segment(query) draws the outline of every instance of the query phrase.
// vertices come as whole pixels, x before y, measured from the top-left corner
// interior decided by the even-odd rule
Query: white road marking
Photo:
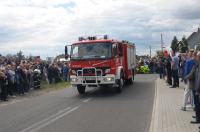
[[[90,98],[83,100],[82,102],[86,103],[90,101],[92,99]]]
[[[35,132],[42,128],[43,128],[50,124],[63,117],[74,111],[80,107],[78,106],[75,107],[68,111],[50,120],[43,124],[42,124],[39,126],[31,130],[30,132]]]
[[[30,126],[29,127],[22,130],[19,132],[25,132],[29,131],[35,127],[37,127],[37,126],[46,122],[52,118],[54,118],[58,116],[64,112],[65,112],[71,109],[71,107],[67,107],[66,109],[61,110],[55,114],[52,115],[47,118],[44,119]]]

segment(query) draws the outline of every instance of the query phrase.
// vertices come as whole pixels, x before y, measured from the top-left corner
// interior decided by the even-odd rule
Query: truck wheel
[[[85,92],[85,87],[87,86],[77,85],[77,89],[79,93],[80,94],[84,94]]]
[[[133,71],[131,79],[128,80],[128,84],[133,84],[134,80],[134,71]]]
[[[116,87],[116,91],[117,93],[121,93],[122,92],[123,84],[124,86],[124,81],[122,77],[118,80],[117,81],[118,86]]]

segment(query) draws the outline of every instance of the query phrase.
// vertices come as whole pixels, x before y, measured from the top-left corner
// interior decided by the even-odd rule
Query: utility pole
[[[149,46],[150,54],[150,59],[151,57],[151,45]]]
[[[163,46],[164,42],[163,41],[163,36],[161,32],[161,50],[163,54]]]

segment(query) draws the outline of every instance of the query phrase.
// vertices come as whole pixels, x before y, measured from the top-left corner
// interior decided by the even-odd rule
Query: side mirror
[[[68,59],[69,55],[68,54],[68,48],[69,47],[65,46],[65,59]]]
[[[123,49],[122,44],[119,44],[118,47],[119,52],[119,56],[123,56]]]

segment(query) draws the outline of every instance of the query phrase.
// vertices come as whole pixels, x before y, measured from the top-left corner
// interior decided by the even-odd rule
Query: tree
[[[163,57],[164,55],[162,51],[161,50],[157,50],[156,53],[157,57]]]
[[[29,56],[27,56],[27,58],[29,61],[33,61],[34,60],[34,56],[33,58],[32,54],[29,54]]]
[[[7,58],[9,58],[14,57],[10,54],[7,54],[6,57]]]
[[[197,51],[200,51],[200,46],[199,44],[196,48]]]
[[[172,51],[176,51],[174,52],[178,51],[178,40],[176,36],[175,35],[171,43],[171,47]]]
[[[186,53],[188,50],[188,43],[186,38],[185,37],[184,35],[182,39],[179,43],[179,52],[182,53]]]
[[[20,50],[16,55],[19,61],[20,61],[26,57],[24,56],[22,51]]]

